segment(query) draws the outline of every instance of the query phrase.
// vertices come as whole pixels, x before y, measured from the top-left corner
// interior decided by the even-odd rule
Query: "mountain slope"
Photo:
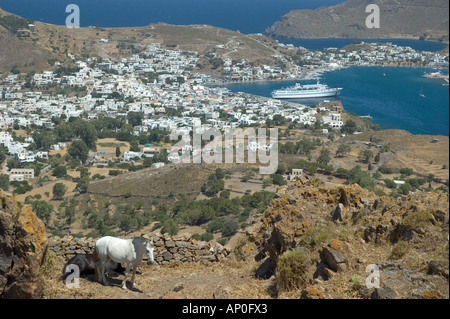
[[[445,0],[349,0],[344,3],[329,7],[322,7],[315,10],[293,10],[284,16],[271,27],[266,30],[266,34],[273,37],[296,38],[318,38],[325,37],[348,38],[408,37],[427,37],[448,39],[449,27],[449,3]],[[371,14],[366,12],[366,7],[370,4],[377,4],[380,9],[380,29],[374,28],[370,29],[366,27],[366,18]]]
[[[71,60],[66,53],[71,53],[78,58],[84,56],[94,56],[116,60],[121,57],[131,55],[131,49],[122,50],[120,46],[141,48],[152,43],[157,43],[181,50],[191,50],[203,54],[210,52],[217,52],[231,59],[246,59],[249,63],[272,64],[275,59],[271,56],[281,54],[272,47],[276,44],[274,40],[262,35],[246,35],[238,32],[206,25],[193,25],[183,26],[160,23],[142,27],[116,28],[108,28],[86,27],[75,29],[70,29],[64,26],[55,25],[27,20],[0,9],[0,72],[8,72],[14,67],[25,73],[33,69],[37,71],[50,69],[49,60],[57,60],[63,63]],[[209,63],[203,63],[205,67],[195,71],[208,72]],[[29,27],[28,23],[33,23],[35,27]],[[5,16],[10,18],[2,23]],[[109,41],[100,41],[105,38]],[[221,49],[215,47],[220,45]]]

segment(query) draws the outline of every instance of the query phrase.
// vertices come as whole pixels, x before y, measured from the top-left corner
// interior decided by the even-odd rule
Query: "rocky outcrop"
[[[0,198],[1,202],[0,213],[0,298],[41,298],[43,290],[43,280],[40,269],[48,244],[46,229],[44,224],[28,206],[20,208],[12,195],[0,190]]]
[[[397,198],[379,196],[355,184],[338,187],[327,187],[317,180],[303,177],[295,182],[278,189],[277,196],[268,208],[252,226],[248,228],[248,238],[256,247],[255,260],[265,260],[255,274],[260,278],[267,278],[276,273],[279,257],[286,252],[300,250],[304,251],[313,262],[307,271],[309,278],[303,287],[302,298],[319,298],[323,297],[319,292],[324,289],[334,298],[343,296],[335,295],[337,291],[343,291],[342,282],[338,285],[334,281],[343,280],[348,283],[347,289],[361,298],[385,299],[398,298],[448,298],[449,292],[448,283],[449,263],[448,258],[449,194],[440,192],[425,192],[417,191],[406,196]],[[376,287],[367,284],[366,279],[371,275],[365,271],[378,267],[381,275],[380,285]],[[361,278],[361,282],[352,286],[351,278]],[[317,282],[322,283],[322,290],[317,290]]]

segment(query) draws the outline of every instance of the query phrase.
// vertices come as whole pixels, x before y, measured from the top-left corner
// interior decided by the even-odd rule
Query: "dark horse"
[[[98,280],[98,274],[96,270],[96,263],[99,259],[94,252],[90,254],[79,254],[73,257],[64,265],[62,278],[65,279],[71,274],[73,273],[72,270],[67,268],[70,265],[74,265],[78,267],[79,271],[79,275],[95,275],[95,279]],[[106,269],[107,272],[112,275],[123,274],[125,270],[120,263],[109,261],[107,262]]]

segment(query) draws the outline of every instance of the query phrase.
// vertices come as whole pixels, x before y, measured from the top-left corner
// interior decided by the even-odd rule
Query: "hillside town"
[[[436,67],[448,67],[448,54],[416,51],[410,48],[389,44],[370,43],[371,50],[367,49],[367,43],[352,44],[352,50],[331,48],[321,51],[305,49],[279,43],[280,49],[294,52],[298,58],[295,62],[288,54],[283,57],[277,55],[278,65],[249,66],[245,60],[236,61],[211,53],[207,57],[218,60],[223,73],[221,78],[192,72],[200,58],[199,54],[166,48],[152,43],[143,52],[115,61],[93,57],[79,59],[68,53],[76,68],[60,68],[55,71],[28,74],[26,78],[13,73],[0,78],[0,126],[1,130],[0,143],[20,163],[29,163],[48,156],[48,149],[28,150],[29,145],[34,142],[30,135],[22,141],[14,140],[8,128],[52,127],[56,125],[52,118],[61,118],[68,121],[72,118],[83,118],[88,121],[103,116],[114,118],[126,117],[129,112],[143,113],[142,121],[132,128],[136,136],[154,129],[170,132],[178,128],[189,131],[194,127],[213,128],[224,130],[239,127],[263,125],[277,115],[297,124],[312,125],[317,121],[317,113],[321,112],[321,124],[327,124],[332,128],[338,129],[344,125],[340,113],[342,105],[336,109],[336,105],[312,107],[239,93],[232,93],[221,84],[232,81],[256,81],[318,78],[322,72],[345,67],[379,65],[396,63]],[[124,161],[157,153],[160,149],[148,147],[139,151],[126,152],[122,155]],[[50,87],[67,89],[61,93],[48,93]],[[64,145],[51,145],[51,149],[58,149]],[[61,65],[57,60],[55,66]]]

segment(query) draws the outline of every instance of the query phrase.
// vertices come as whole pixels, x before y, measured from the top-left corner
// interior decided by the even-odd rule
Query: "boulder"
[[[345,212],[346,210],[344,204],[340,203],[332,210],[331,215],[331,217],[334,222],[340,221],[340,222],[344,221],[345,217]]]
[[[48,240],[45,225],[27,205],[20,209],[12,195],[0,190],[0,198],[2,205],[0,208],[0,298],[6,298],[23,299],[42,298],[43,290],[43,278],[40,269],[48,244]]]
[[[300,299],[329,299],[329,296],[328,296],[324,293],[320,287],[314,286],[309,286],[305,288],[304,288],[301,293]]]
[[[326,268],[328,268],[335,272],[347,269],[349,250],[347,244],[335,239],[331,241],[331,243],[325,247],[320,251],[320,257],[322,262],[329,266]]]

